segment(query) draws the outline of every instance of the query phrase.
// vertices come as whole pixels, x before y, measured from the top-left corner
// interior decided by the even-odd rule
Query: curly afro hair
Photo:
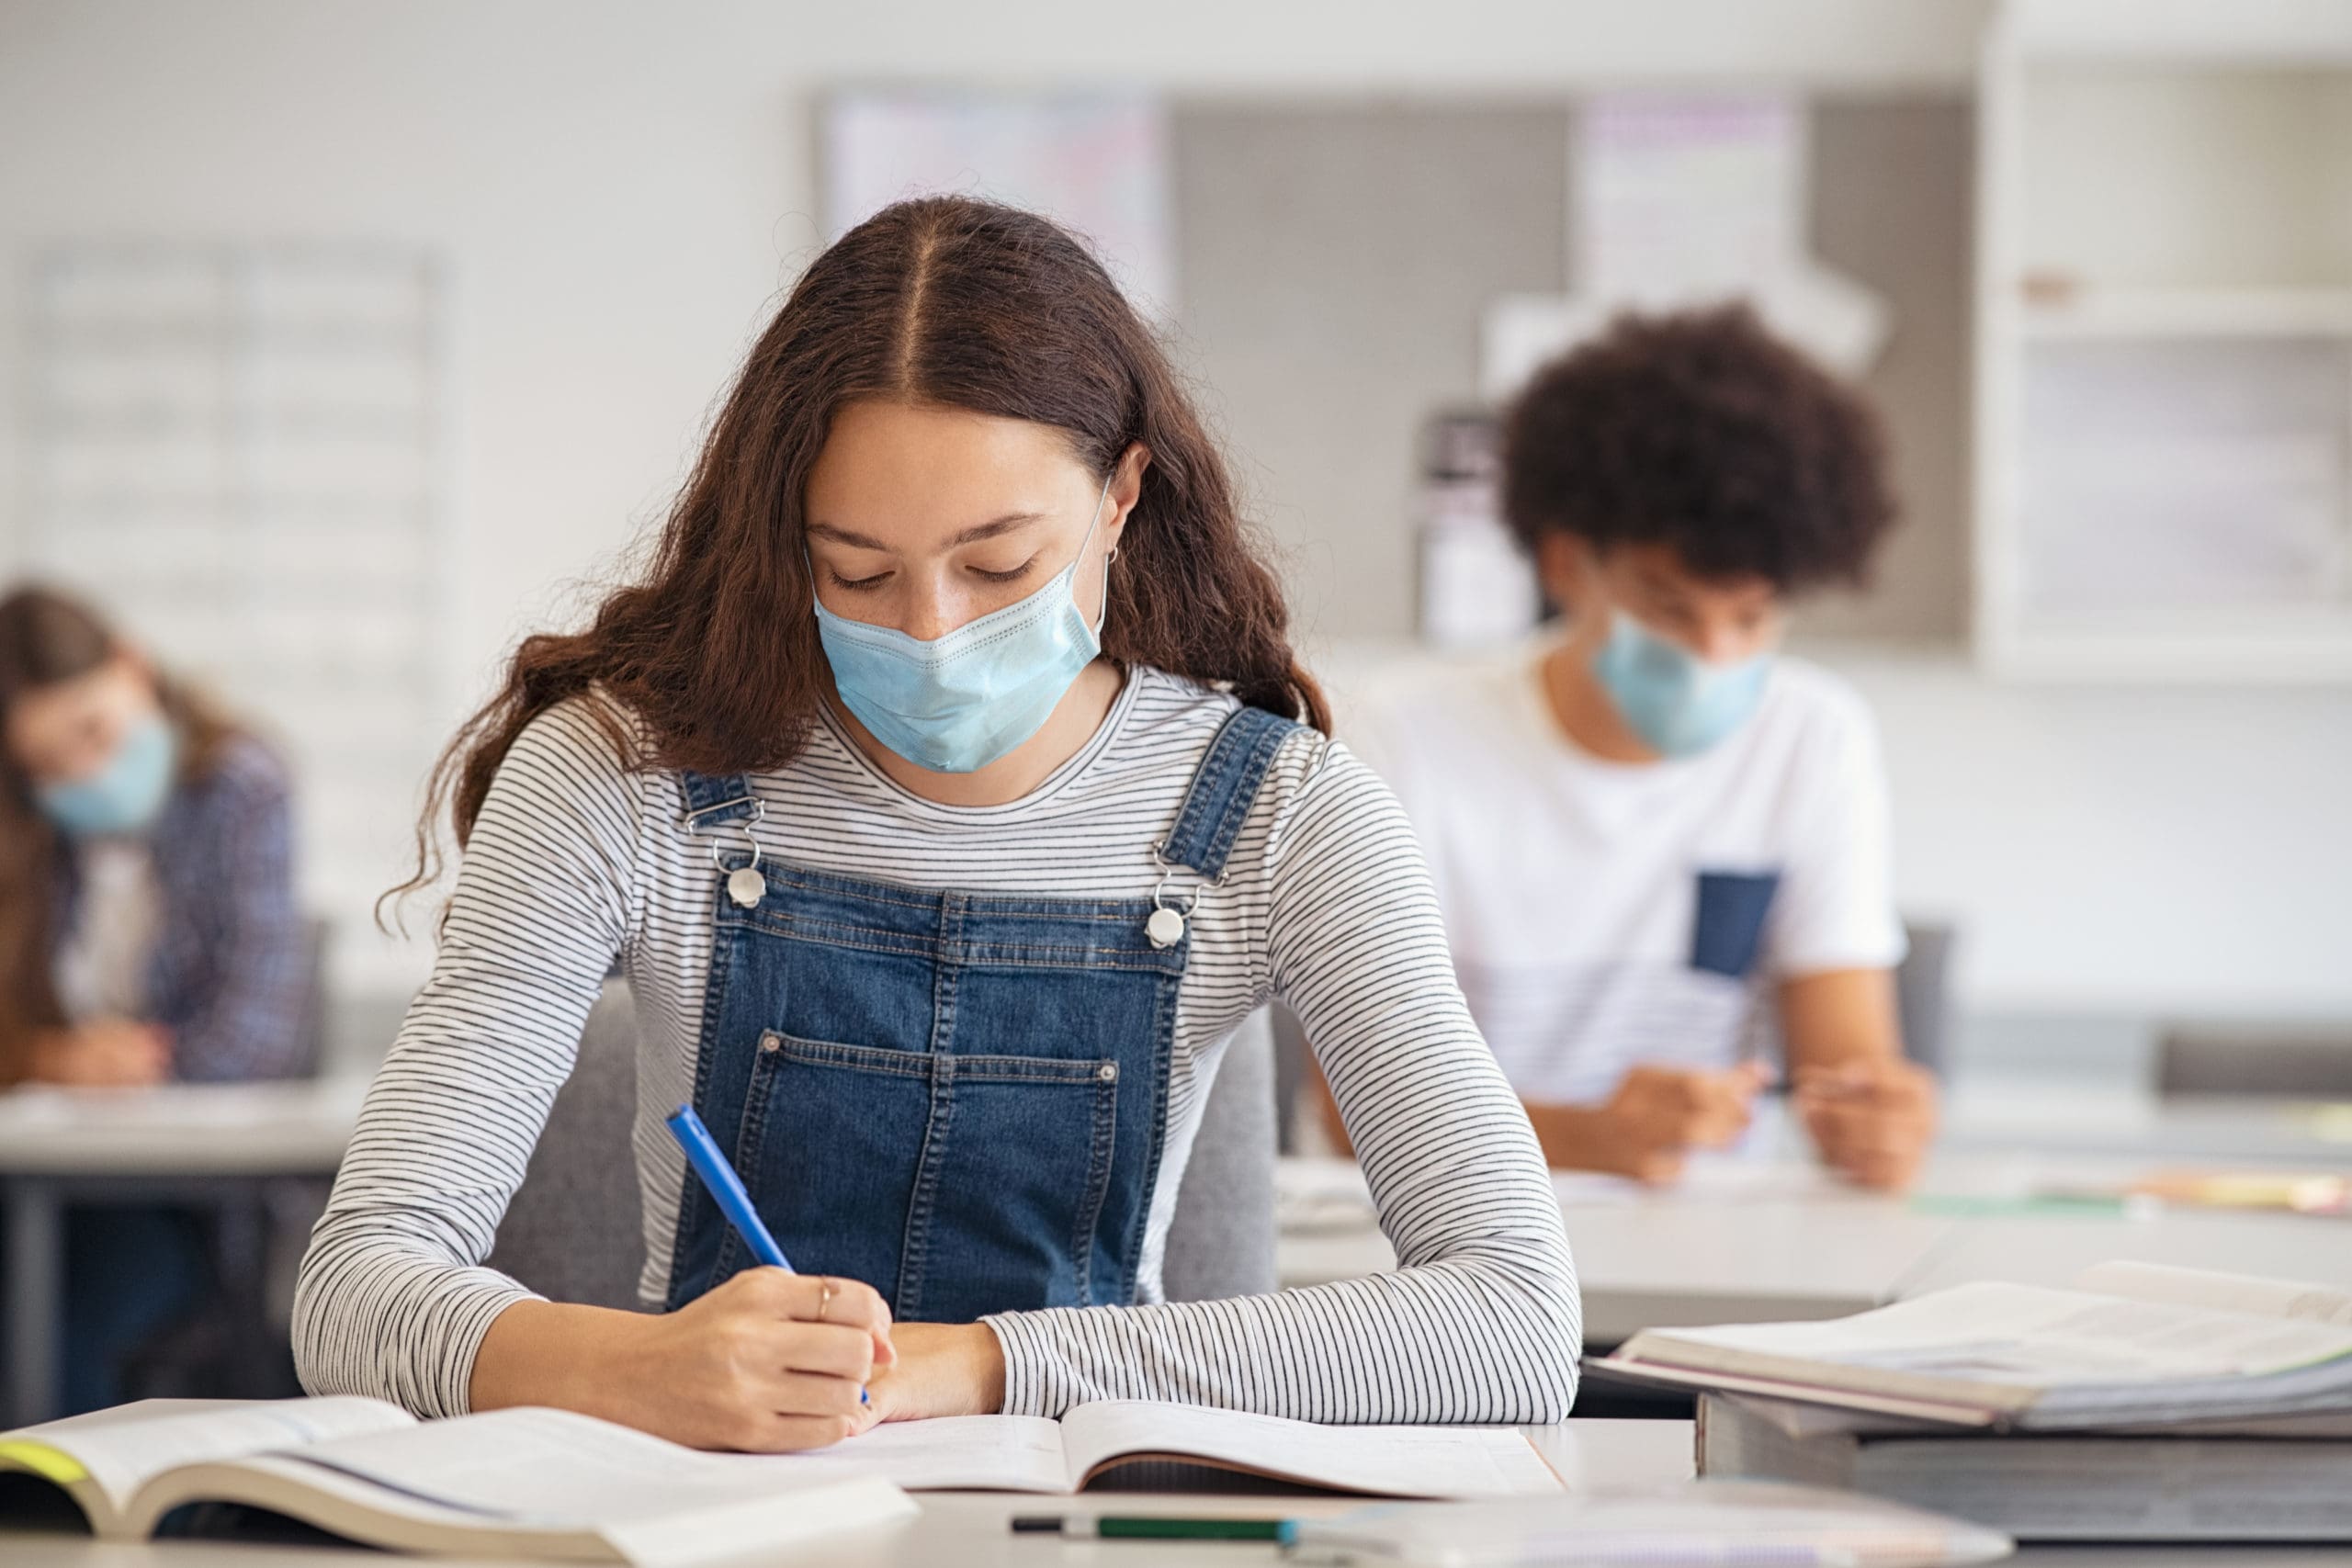
[[[1865,579],[1872,550],[1894,517],[1879,421],[1857,393],[1767,332],[1747,307],[1740,305],[1657,317],[1620,316],[1601,336],[1540,370],[1504,417],[1502,505],[1512,530],[1531,553],[1545,533],[1568,532],[1604,548],[1620,544],[1665,544],[1691,573],[1711,581],[1761,576],[1784,593]]]

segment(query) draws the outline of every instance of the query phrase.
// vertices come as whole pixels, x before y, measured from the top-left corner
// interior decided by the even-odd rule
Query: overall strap
[[[1154,850],[1164,863],[1191,870],[1211,883],[1221,880],[1227,857],[1273,757],[1300,724],[1263,709],[1244,705],[1227,717],[1197,768],[1170,832]]]
[[[745,774],[707,774],[686,771],[679,773],[685,808],[680,824],[691,832],[749,818],[757,820],[761,806]]]

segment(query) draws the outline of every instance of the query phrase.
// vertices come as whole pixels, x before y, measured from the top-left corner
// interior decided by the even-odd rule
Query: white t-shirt
[[[80,897],[75,923],[64,937],[55,959],[54,978],[61,1004],[69,1018],[79,1023],[105,1018],[140,1018],[146,1012],[148,972],[159,931],[161,902],[151,850],[145,840],[131,836],[95,839],[79,847]]]
[[[1386,779],[1408,810],[1435,879],[1458,977],[1478,1024],[1516,1089],[1530,1100],[1577,1103],[1604,1100],[1630,1065],[1730,1066],[1770,1017],[1758,1005],[1788,976],[1895,964],[1905,948],[1890,892],[1886,792],[1873,721],[1860,696],[1829,671],[1786,656],[1776,661],[1758,711],[1724,741],[1693,758],[1646,763],[1607,762],[1578,748],[1561,728],[1541,681],[1550,641],[1486,665],[1391,676],[1370,692],[1342,729],[1351,746]]]

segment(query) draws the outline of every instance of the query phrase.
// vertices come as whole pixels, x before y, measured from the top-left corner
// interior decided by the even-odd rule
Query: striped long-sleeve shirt
[[[1142,1258],[1143,1305],[1009,1313],[988,1318],[1005,1352],[1008,1412],[1052,1416],[1090,1398],[1175,1399],[1323,1421],[1542,1422],[1564,1416],[1574,1393],[1581,1321],[1561,1216],[1527,1119],[1475,1027],[1453,979],[1433,892],[1407,821],[1384,785],[1340,746],[1304,731],[1287,740],[1267,774],[1217,886],[1202,890],[1179,994],[1163,1155]],[[609,966],[617,957],[640,1014],[639,1102],[633,1145],[645,1200],[646,1301],[664,1296],[686,1171],[659,1113],[692,1096],[712,932],[711,839],[685,831],[676,775],[626,767],[582,704],[545,713],[519,737],[488,793],[454,891],[436,964],[376,1082],[302,1269],[294,1325],[297,1362],[312,1392],[374,1393],[430,1416],[465,1411],[474,1353],[493,1317],[528,1292],[481,1266]],[[919,798],[888,778],[829,720],[786,767],[751,777],[765,813],[752,827],[762,858],[927,886],[1092,898],[1148,897],[1159,874],[1151,853],[1234,699],[1148,669],[1133,671],[1097,735],[1038,788],[1010,805],[959,808]],[[1240,1020],[1277,994],[1296,1010],[1317,1050],[1400,1262],[1392,1273],[1227,1302],[1161,1302],[1159,1269],[1175,1197],[1216,1063]]]

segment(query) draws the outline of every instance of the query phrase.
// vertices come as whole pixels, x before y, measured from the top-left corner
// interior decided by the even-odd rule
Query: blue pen
[[[754,1208],[739,1176],[690,1104],[685,1104],[664,1121],[710,1195],[760,1263],[792,1271],[792,1266]],[[861,1404],[870,1403],[868,1393],[861,1389]]]

